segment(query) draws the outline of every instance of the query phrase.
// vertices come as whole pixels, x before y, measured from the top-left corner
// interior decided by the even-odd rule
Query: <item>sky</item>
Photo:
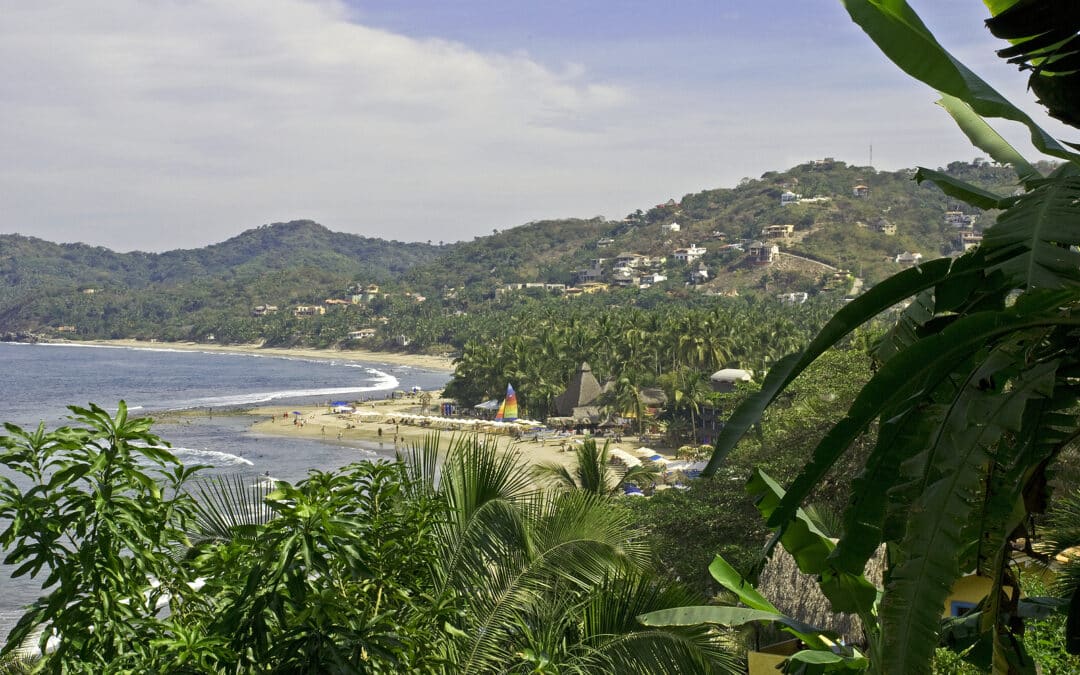
[[[18,233],[58,242],[82,242],[123,251],[206,247],[264,223],[310,218],[334,230],[401,241],[458,242],[548,217],[621,218],[634,210],[827,156],[860,166],[870,163],[878,170],[941,165],[980,156],[935,102],[936,93],[898,71],[851,21],[838,0],[545,0],[94,0],[0,1],[0,233]],[[978,0],[911,1],[944,46],[1058,136],[1078,140],[1031,105],[1023,75],[993,56],[999,45],[984,28],[985,8]],[[1000,129],[1024,151],[1023,132]]]

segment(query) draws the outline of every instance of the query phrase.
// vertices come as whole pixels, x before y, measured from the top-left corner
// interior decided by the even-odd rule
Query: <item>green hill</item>
[[[355,281],[379,283],[394,280],[411,267],[436,258],[439,248],[425,244],[390,241],[332,232],[309,220],[262,226],[206,248],[159,253],[121,253],[82,244],[57,244],[19,235],[0,235],[0,332],[37,331],[61,325],[77,326],[79,337],[140,337],[187,338],[193,326],[215,319],[246,317],[257,304],[322,302],[330,292],[339,297]]]
[[[838,267],[872,284],[898,269],[897,254],[915,251],[927,259],[956,252],[958,229],[945,221],[945,212],[961,210],[976,219],[975,233],[994,218],[971,207],[958,207],[934,186],[915,184],[911,171],[882,172],[823,159],[740,182],[738,186],[689,194],[615,221],[599,218],[538,221],[452,245],[397,242],[333,232],[309,220],[266,225],[204,248],[153,253],[121,253],[82,244],[56,244],[20,235],[0,235],[0,334],[28,331],[55,335],[59,326],[81,338],[221,339],[227,341],[267,340],[284,345],[298,340],[326,344],[343,339],[348,332],[411,309],[417,295],[439,300],[441,310],[430,305],[423,311],[451,313],[493,297],[509,284],[542,283],[571,285],[599,258],[604,280],[609,282],[614,259],[627,252],[651,258],[645,269],[667,277],[664,287],[682,288],[692,279],[698,290],[726,294],[849,291],[852,285],[835,272]],[[251,316],[254,306],[270,304],[285,308],[347,297],[350,287],[379,284],[380,296],[347,311],[334,306],[331,318],[305,324]],[[1016,188],[1011,170],[980,161],[953,163],[941,170],[1001,194],[1009,194]],[[788,236],[764,240],[779,247],[780,255],[770,264],[752,264],[749,248],[777,226]],[[696,274],[699,262],[688,265],[675,261],[675,250],[692,246],[707,249],[700,261],[706,275]]]

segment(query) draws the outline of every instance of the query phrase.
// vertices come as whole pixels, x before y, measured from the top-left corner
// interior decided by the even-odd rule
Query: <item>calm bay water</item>
[[[67,405],[86,406],[90,401],[112,411],[123,398],[133,414],[160,415],[167,412],[188,410],[195,413],[181,416],[163,415],[153,430],[172,445],[180,461],[212,465],[211,472],[266,474],[288,481],[300,480],[311,469],[333,469],[359,460],[393,456],[392,447],[358,443],[349,444],[249,434],[250,416],[228,413],[258,405],[308,405],[343,399],[382,398],[392,391],[417,386],[425,390],[442,388],[449,379],[446,373],[403,366],[212,352],[69,345],[39,345],[0,343],[0,419],[31,429],[43,420],[49,429],[67,423]],[[41,594],[36,582],[9,579],[11,569],[0,564],[0,639],[5,635],[19,608]]]

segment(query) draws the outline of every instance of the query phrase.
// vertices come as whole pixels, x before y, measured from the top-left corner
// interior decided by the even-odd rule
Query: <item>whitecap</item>
[[[148,446],[138,443],[131,444],[140,447],[149,447],[169,452],[178,459],[187,457],[195,460],[186,463],[197,463],[210,464],[216,466],[254,466],[253,462],[245,458],[230,453],[205,449],[200,449],[181,447],[155,446]]]
[[[179,459],[188,457],[196,459],[194,463],[207,463],[216,466],[240,466],[242,465],[251,466],[255,465],[250,460],[230,453],[205,449],[201,450],[188,448],[167,448],[171,453]]]
[[[367,369],[373,376],[371,384],[362,386],[281,390],[273,391],[253,392],[206,397],[171,403],[170,407],[174,409],[182,409],[206,407],[223,407],[255,405],[285,398],[332,397],[350,394],[356,394],[393,389],[399,386],[399,381],[391,375],[372,369]]]

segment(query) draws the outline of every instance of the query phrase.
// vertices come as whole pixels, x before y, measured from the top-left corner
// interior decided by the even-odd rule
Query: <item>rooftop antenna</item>
[[[872,144],[870,144],[869,149],[869,165],[872,169],[873,165],[873,151]]]

